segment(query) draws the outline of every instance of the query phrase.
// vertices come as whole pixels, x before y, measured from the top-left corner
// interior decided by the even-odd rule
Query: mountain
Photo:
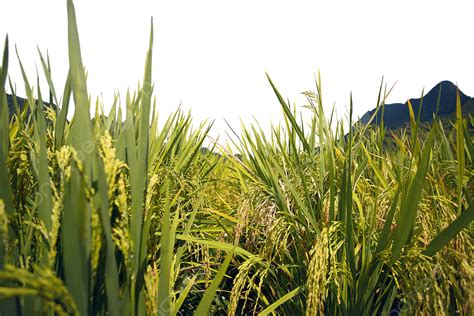
[[[13,96],[9,94],[6,94],[8,107],[10,118],[16,113]],[[17,96],[16,99],[21,113],[23,110],[24,106],[27,101],[26,99]],[[55,109],[56,109],[56,105],[45,102],[43,102],[44,109],[49,107]],[[30,110],[28,107],[27,116],[31,115],[30,114]]]
[[[448,117],[456,113],[456,97],[457,87],[451,81],[442,81],[430,90],[423,98],[423,103],[420,98],[410,99],[415,116],[419,113],[421,104],[420,121],[431,121],[436,112],[439,93],[441,92],[438,113],[439,117]],[[384,111],[380,109],[371,124],[379,124],[383,121],[385,126],[389,129],[394,130],[406,125],[410,122],[408,102],[402,103],[385,104]],[[460,97],[463,113],[474,113],[474,99],[466,95],[460,90]],[[376,109],[372,109],[364,114],[359,121],[360,123],[367,124]],[[10,117],[15,113],[15,109],[12,96],[7,93],[8,106]],[[17,101],[21,111],[26,100],[17,96]],[[44,106],[56,109],[56,106],[44,102]]]
[[[420,98],[410,99],[415,116],[419,114],[421,104],[420,121],[431,121],[436,112],[439,93],[441,92],[438,113],[439,117],[453,114],[456,110],[456,97],[457,87],[451,81],[442,81],[430,90],[423,98],[422,103]],[[385,104],[383,116],[381,108],[371,124],[379,124],[383,121],[385,126],[389,129],[396,129],[401,127],[410,122],[408,102],[402,103]],[[463,112],[467,112],[473,113],[474,108],[472,105],[474,99],[466,95],[461,91],[459,91]],[[375,108],[364,114],[360,120],[360,123],[367,124],[375,111]]]

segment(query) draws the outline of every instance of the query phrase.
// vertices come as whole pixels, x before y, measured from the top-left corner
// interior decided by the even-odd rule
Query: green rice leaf
[[[52,222],[51,217],[53,204],[50,180],[48,168],[47,146],[46,139],[46,125],[43,104],[38,79],[38,105],[36,108],[36,126],[39,139],[40,150],[39,153],[39,162],[38,167],[39,171],[38,178],[38,194],[39,198],[38,203],[38,213],[39,219],[45,226],[47,232],[50,232],[52,227]],[[47,262],[44,263],[49,266],[48,259],[48,251],[47,247],[44,247],[43,259]]]
[[[196,243],[203,244],[211,248],[218,249],[224,251],[231,252],[229,251],[234,251],[235,254],[240,256],[244,258],[244,259],[253,256],[252,253],[249,252],[242,248],[227,243],[211,240],[206,239],[202,239],[190,236],[178,234],[176,237],[177,240],[181,240]]]
[[[230,252],[227,256],[211,283],[200,302],[196,310],[194,315],[199,316],[205,316],[209,314],[210,305],[211,306],[217,292],[218,288],[224,277],[231,260],[233,256],[233,252]]]
[[[168,180],[165,186],[166,190],[165,205],[163,211],[161,238],[160,263],[158,294],[158,298],[157,302],[158,306],[158,313],[161,315],[169,315],[171,312],[170,285],[170,281],[173,248],[174,244],[174,239],[170,234],[171,227],[170,218],[170,184]]]
[[[432,130],[429,135],[428,139],[425,144],[417,166],[417,171],[408,189],[408,193],[406,199],[402,204],[397,223],[397,229],[395,234],[392,252],[391,263],[395,262],[399,257],[403,248],[408,240],[414,226],[418,209],[418,205],[420,201],[426,176],[430,162],[430,158],[433,141],[434,130]]]
[[[173,309],[173,315],[178,315],[179,311],[181,307],[188,295],[192,287],[195,283],[197,276],[198,275],[194,275],[191,279],[187,280],[187,283],[185,287],[180,293],[179,297],[178,298],[174,304]]]
[[[298,287],[284,295],[276,301],[267,307],[257,315],[261,316],[265,316],[269,314],[274,312],[278,307],[290,300],[295,296],[300,293],[302,289],[301,287]]]
[[[456,219],[433,239],[422,253],[428,256],[433,256],[458,234],[462,230],[468,226],[474,219],[474,204],[471,204],[467,209],[462,212]]]

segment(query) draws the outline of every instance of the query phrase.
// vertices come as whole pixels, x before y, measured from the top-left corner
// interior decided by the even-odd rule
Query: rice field
[[[314,91],[306,93],[307,103],[300,108],[291,107],[268,77],[285,117],[282,123],[265,132],[257,125],[246,124],[230,140],[232,146],[216,143],[208,150],[202,150],[213,123],[193,121],[190,114],[177,111],[160,124],[153,96],[152,62],[153,32],[152,26],[143,80],[138,90],[128,92],[124,103],[117,99],[106,114],[101,109],[105,106],[89,98],[73,2],[68,0],[69,75],[65,84],[53,86],[49,57],[37,52],[51,95],[42,97],[38,79],[34,84],[23,70],[23,80],[27,97],[26,105],[15,104],[15,115],[9,116],[5,87],[14,88],[8,77],[8,66],[13,60],[6,38],[0,77],[0,315],[383,315],[474,315],[474,258],[473,237],[474,201],[474,139],[468,128],[474,124],[474,117],[462,117],[460,101],[456,119],[449,132],[436,117],[429,126],[421,126],[412,110],[410,127],[394,133],[381,126],[356,124],[352,118],[352,101],[346,124],[323,112],[321,82],[319,77]],[[381,83],[377,108],[382,111],[388,91]],[[43,106],[46,101],[59,107]],[[66,117],[73,110],[72,119]]]

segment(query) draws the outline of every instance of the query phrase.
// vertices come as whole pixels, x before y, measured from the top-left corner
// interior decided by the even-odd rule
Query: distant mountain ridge
[[[433,116],[436,112],[439,93],[441,91],[438,113],[439,116],[445,116],[454,114],[456,110],[456,95],[457,89],[456,85],[449,81],[442,81],[433,87],[423,98],[423,103],[419,97],[410,99],[415,116],[417,116],[421,106],[420,121],[424,122],[432,120]],[[371,124],[379,124],[383,121],[385,127],[394,130],[399,128],[409,123],[410,121],[408,102],[400,103],[385,104],[384,111],[380,109]],[[465,113],[474,113],[474,99],[459,90],[462,108]],[[7,94],[8,108],[11,118],[15,112],[15,109],[12,95]],[[372,116],[376,109],[372,109],[364,114],[359,121],[360,123],[367,124]],[[17,101],[21,111],[22,110],[26,100],[17,96]],[[56,105],[43,102],[44,106],[56,109]]]
[[[13,95],[7,94],[6,93],[8,108],[10,119],[16,112],[14,104],[14,99]],[[16,100],[21,113],[21,111],[23,111],[25,104],[28,100],[17,96],[16,95]],[[43,106],[46,108],[51,108],[55,110],[57,109],[56,105],[43,101]],[[27,116],[30,115],[30,110],[28,107]],[[38,99],[34,101],[38,102]]]
[[[441,89],[440,101],[439,105],[438,114],[440,116],[449,115],[455,113],[456,109],[456,97],[457,87],[451,81],[442,81],[430,90],[423,98],[423,102],[421,102],[421,98],[416,98],[410,99],[415,116],[417,116],[420,110],[420,103],[421,105],[420,121],[432,121],[433,116],[436,112],[438,97]],[[390,129],[396,129],[401,127],[410,122],[408,102],[402,103],[385,104],[384,111],[380,109],[371,124],[379,124],[383,121],[385,126]],[[364,124],[370,123],[369,121],[376,109],[372,109],[364,114],[359,121]],[[461,91],[459,91],[461,103],[462,106],[468,103],[472,103],[474,99],[466,95]],[[469,111],[472,112],[472,107],[469,107]]]

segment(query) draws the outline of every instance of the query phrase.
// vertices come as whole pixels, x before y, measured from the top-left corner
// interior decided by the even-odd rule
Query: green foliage
[[[62,105],[54,110],[45,106],[37,78],[36,96],[19,59],[28,100],[22,107],[15,103],[15,113],[9,117],[5,90],[10,49],[6,38],[0,76],[0,277],[0,313],[11,315],[47,314],[142,315],[220,314],[329,315],[462,314],[473,314],[474,271],[472,230],[474,177],[472,136],[458,98],[456,122],[450,131],[437,119],[427,127],[410,108],[410,127],[389,133],[384,127],[361,126],[352,122],[352,96],[350,100],[349,131],[344,133],[344,122],[326,118],[323,110],[321,80],[318,73],[315,92],[308,91],[304,115],[284,99],[268,76],[285,119],[266,133],[257,125],[243,125],[241,134],[231,139],[241,158],[215,142],[211,150],[202,150],[212,123],[203,122],[195,128],[191,115],[177,111],[160,126],[153,98],[152,69],[153,23],[151,29],[142,85],[135,92],[129,91],[123,103],[117,96],[107,116],[100,110],[104,107],[97,99],[92,119],[74,5],[68,0],[69,74],[60,100],[52,81],[50,60],[38,51],[52,102]],[[376,113],[382,111],[389,91],[381,82]],[[67,119],[71,99],[76,107],[71,120]]]

